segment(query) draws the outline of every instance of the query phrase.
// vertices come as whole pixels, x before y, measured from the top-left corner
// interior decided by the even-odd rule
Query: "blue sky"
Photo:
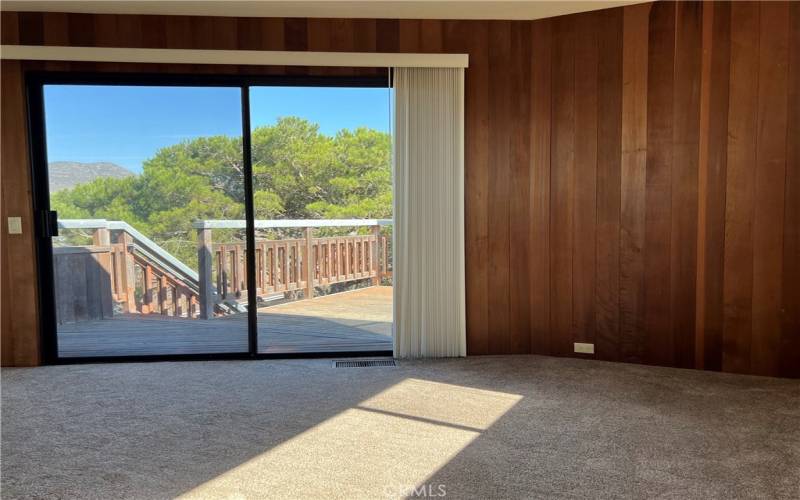
[[[141,163],[152,156],[158,149],[193,137],[211,135],[241,135],[240,88],[87,86],[49,85],[44,88],[48,161],[113,162],[135,172],[141,172]],[[385,88],[251,87],[251,123],[253,127],[272,124],[281,116],[299,116],[319,124],[322,133],[333,135],[340,129],[364,126],[389,132],[390,123],[389,90]]]

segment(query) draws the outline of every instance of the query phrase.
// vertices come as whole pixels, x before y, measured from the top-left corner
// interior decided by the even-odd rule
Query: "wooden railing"
[[[303,237],[274,240],[257,239],[255,246],[255,272],[256,292],[259,297],[267,297],[286,292],[302,291],[302,299],[314,298],[314,287],[368,279],[375,285],[392,272],[389,267],[387,237],[381,234],[381,226],[391,224],[384,220],[329,220],[325,221],[256,221],[257,229],[280,228],[302,228]],[[246,298],[247,285],[246,268],[246,246],[244,242],[213,243],[212,233],[214,229],[244,229],[244,221],[198,221],[195,225],[198,231],[198,240],[200,304],[200,317],[211,317],[222,308],[221,304],[231,305]],[[369,226],[369,234],[314,238],[316,227]]]
[[[377,235],[312,238],[310,244],[307,239],[256,240],[255,255],[257,293],[262,296],[301,289],[308,294],[305,298],[311,298],[309,285],[318,286],[371,278],[376,285],[386,272],[386,237]],[[246,292],[245,243],[213,244],[215,279],[215,285],[222,299],[239,298]],[[311,266],[312,282],[308,282],[308,251],[310,245],[312,258]],[[380,256],[378,248],[383,249],[384,257]]]
[[[111,317],[115,308],[122,313],[155,314],[188,318],[199,317],[199,292],[196,276],[185,266],[176,265],[179,261],[125,223],[100,220],[87,220],[75,221],[59,221],[60,229],[79,229],[91,231],[93,246],[63,246],[54,248],[54,263],[56,287],[55,293],[58,322],[63,323],[91,319],[101,319]],[[102,307],[92,306],[95,302]]]
[[[91,246],[60,246],[54,253],[57,313],[59,323],[110,317],[115,312],[162,315],[189,318],[207,318],[245,310],[247,293],[246,246],[242,241],[212,242],[213,229],[245,229],[245,221],[197,221],[199,272],[195,272],[168,252],[125,222],[100,220],[59,220],[60,229],[89,231],[93,241]],[[314,287],[369,279],[374,286],[390,274],[387,236],[380,231],[390,220],[256,220],[256,229],[300,230],[303,236],[283,239],[257,239],[254,250],[257,297],[266,298],[293,292],[305,299],[314,297]],[[369,227],[368,234],[314,237],[318,228]]]
[[[113,232],[116,242],[112,244],[112,263],[111,286],[115,302],[122,305],[123,312],[192,318],[199,316],[199,291],[196,283],[189,277],[181,277],[171,265],[146,250],[132,233],[122,228]],[[136,290],[141,291],[137,298]]]

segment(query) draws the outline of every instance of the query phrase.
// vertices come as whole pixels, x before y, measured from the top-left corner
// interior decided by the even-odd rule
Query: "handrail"
[[[254,220],[255,229],[280,228],[286,228],[351,227],[374,226],[388,226],[393,225],[393,219],[298,219],[276,220],[262,220]],[[193,223],[193,228],[198,229],[246,229],[246,220],[198,220]]]
[[[107,229],[109,221],[105,219],[58,219],[58,225],[59,229]]]
[[[108,229],[113,230],[120,230],[124,231],[132,236],[135,243],[143,247],[150,253],[154,253],[161,259],[165,260],[166,263],[180,271],[183,275],[196,283],[200,280],[197,272],[193,270],[181,261],[157,244],[145,236],[127,223],[122,221],[109,221]]]

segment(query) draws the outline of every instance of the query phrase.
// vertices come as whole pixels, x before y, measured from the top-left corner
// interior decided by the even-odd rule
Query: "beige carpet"
[[[393,498],[415,496],[462,498],[800,498],[800,381],[530,356],[400,363],[398,368],[332,368],[329,360],[82,365],[2,370],[2,498],[257,498]]]

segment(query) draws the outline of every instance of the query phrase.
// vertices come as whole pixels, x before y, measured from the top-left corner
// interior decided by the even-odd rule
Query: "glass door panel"
[[[247,295],[245,277],[247,245],[243,225],[212,230],[204,220],[245,220],[245,202],[240,87],[146,86],[47,84],[43,88],[50,201],[50,209],[57,212],[59,235],[53,238],[53,269],[58,354],[59,358],[224,353],[243,353],[248,351]]]
[[[258,302],[258,352],[263,353],[375,352],[392,350],[392,287],[391,244],[392,192],[390,114],[390,89],[385,87],[250,86],[250,108],[255,224],[255,266]]]

